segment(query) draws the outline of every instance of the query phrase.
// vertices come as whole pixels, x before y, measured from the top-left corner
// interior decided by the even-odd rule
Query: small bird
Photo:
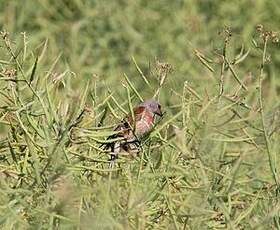
[[[152,99],[148,99],[137,106],[133,109],[133,114],[129,113],[114,130],[114,131],[118,132],[110,136],[106,139],[123,139],[121,140],[117,140],[112,142],[105,145],[105,149],[110,149],[111,161],[115,160],[119,152],[124,151],[129,153],[131,151],[136,149],[139,145],[140,140],[153,128],[156,116],[162,117],[163,115],[160,104],[156,100]]]

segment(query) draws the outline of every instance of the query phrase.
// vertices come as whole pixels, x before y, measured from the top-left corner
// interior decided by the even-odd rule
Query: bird
[[[105,150],[109,150],[111,158],[110,159],[111,162],[115,160],[118,156],[118,154],[122,151],[129,153],[136,150],[137,154],[139,152],[138,148],[141,140],[151,131],[155,124],[156,117],[162,117],[163,115],[160,103],[154,99],[149,99],[144,101],[139,104],[133,109],[133,113],[130,113],[125,116],[120,123],[114,130],[116,133],[108,137],[107,140],[112,139],[112,142],[105,144]],[[113,139],[117,139],[114,142]]]

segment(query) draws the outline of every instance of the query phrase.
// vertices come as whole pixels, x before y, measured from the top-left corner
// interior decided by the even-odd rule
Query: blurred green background
[[[63,72],[67,67],[76,74],[79,80],[91,78],[92,74],[97,74],[109,87],[119,83],[125,73],[132,78],[139,89],[144,85],[132,61],[132,55],[145,74],[149,76],[151,67],[156,59],[163,62],[167,62],[172,65],[175,72],[168,82],[168,87],[177,91],[185,80],[190,81],[197,85],[202,80],[209,80],[208,73],[195,58],[193,50],[198,49],[206,55],[213,56],[213,50],[221,51],[223,44],[223,38],[219,34],[226,25],[232,29],[233,36],[231,48],[236,51],[244,44],[247,51],[252,45],[252,37],[255,33],[255,26],[260,23],[265,25],[269,28],[277,29],[280,19],[280,6],[278,0],[262,0],[250,1],[246,0],[234,1],[202,0],[180,0],[170,1],[166,0],[158,1],[131,0],[101,1],[66,0],[56,1],[49,0],[9,1],[1,0],[0,26],[11,34],[13,39],[19,38],[21,32],[25,32],[28,39],[28,46],[33,49],[48,39],[48,48],[45,62],[52,63],[57,55],[63,53],[58,65]],[[250,60],[240,70],[242,75],[260,64]],[[280,57],[279,52],[273,52],[273,67],[278,69]],[[279,46],[273,46],[274,51],[279,50]],[[149,95],[148,89],[144,89],[143,93]],[[114,87],[114,90],[121,90],[121,87]],[[253,50],[251,58],[255,57]],[[165,97],[170,98],[170,93]]]

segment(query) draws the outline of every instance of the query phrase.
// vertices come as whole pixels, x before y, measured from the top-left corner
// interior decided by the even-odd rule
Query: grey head
[[[140,104],[138,105],[141,106],[142,106],[146,108],[153,113],[159,116],[162,116],[163,114],[161,110],[161,105],[156,100],[152,99],[147,99],[149,100],[146,100]]]

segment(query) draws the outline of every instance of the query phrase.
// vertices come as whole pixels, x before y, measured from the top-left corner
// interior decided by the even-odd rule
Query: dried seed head
[[[278,43],[279,41],[279,39],[276,32],[269,30],[265,29],[263,25],[261,24],[260,24],[256,26],[256,30],[259,34],[260,38],[264,41],[268,41],[269,40],[274,43]]]
[[[258,24],[256,27],[257,32],[262,33],[263,29],[263,25],[262,24]]]
[[[16,76],[17,71],[15,70],[17,69],[7,69],[3,68],[3,71],[2,69],[1,74],[7,77],[11,77],[11,78],[15,76]]]
[[[8,38],[9,34],[7,31],[1,31],[0,33],[1,37],[5,40]]]

